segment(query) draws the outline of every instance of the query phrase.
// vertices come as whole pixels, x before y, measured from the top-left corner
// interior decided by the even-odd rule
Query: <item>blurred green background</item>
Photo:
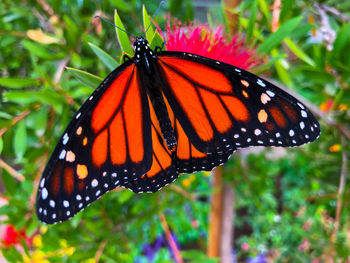
[[[1,0],[0,5],[0,139],[0,261],[24,262],[176,262],[176,251],[169,245],[170,232],[184,262],[219,262],[221,256],[212,257],[208,250],[209,231],[214,213],[211,207],[212,197],[216,190],[212,185],[212,176],[207,173],[184,174],[173,184],[154,194],[136,195],[129,191],[120,189],[105,196],[68,222],[51,226],[41,225],[35,214],[35,194],[42,171],[50,154],[66,126],[79,107],[92,91],[97,80],[64,68],[69,67],[82,70],[103,78],[112,70],[97,46],[119,62],[122,54],[112,26],[93,19],[93,15],[100,15],[112,21],[116,8],[127,30],[139,36],[143,29],[142,10],[143,3],[151,17],[159,5],[158,1],[128,1],[120,0],[98,1],[68,0],[9,1]],[[239,31],[246,37],[248,47],[256,49],[261,60],[253,71],[290,90],[302,98],[320,120],[322,135],[316,142],[301,147],[284,149],[274,148],[255,148],[236,152],[222,170],[224,184],[230,188],[234,215],[229,221],[234,230],[228,234],[232,241],[229,254],[233,262],[350,262],[349,192],[346,185],[350,133],[349,129],[350,23],[350,2],[285,0],[209,1],[174,0],[167,3],[157,14],[156,21],[160,28],[165,29],[169,16],[185,23],[199,21],[213,27],[223,24],[228,40]]]

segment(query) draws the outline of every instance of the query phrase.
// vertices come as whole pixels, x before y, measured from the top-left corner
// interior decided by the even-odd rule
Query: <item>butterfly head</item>
[[[148,73],[151,73],[151,63],[150,63],[152,59],[156,58],[156,54],[155,53],[150,47],[148,42],[145,38],[141,37],[137,37],[134,43],[133,44],[134,50],[135,52],[134,59],[137,64],[142,64]]]

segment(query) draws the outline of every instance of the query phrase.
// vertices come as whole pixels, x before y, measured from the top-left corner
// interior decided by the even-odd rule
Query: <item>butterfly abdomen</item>
[[[176,147],[177,143],[177,142],[174,130],[172,126],[166,106],[163,98],[161,94],[158,90],[154,89],[149,89],[149,93],[152,105],[155,111],[156,116],[158,120],[159,126],[161,130],[161,132],[166,143],[167,147],[170,151],[174,151]]]
[[[141,80],[142,86],[146,89],[155,112],[158,122],[160,130],[167,147],[170,151],[174,151],[176,147],[177,142],[174,130],[170,120],[166,105],[163,98],[162,91],[162,82],[157,73],[156,75],[157,69],[155,65],[157,60],[157,56],[155,52],[151,50],[148,43],[146,39],[142,38],[137,38],[134,44],[135,52],[134,60],[140,71]]]

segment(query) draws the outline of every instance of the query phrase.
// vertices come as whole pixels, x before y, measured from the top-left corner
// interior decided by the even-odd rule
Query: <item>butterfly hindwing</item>
[[[177,179],[178,175],[173,159],[172,152],[167,148],[154,108],[149,97],[148,98],[150,109],[151,126],[152,142],[152,165],[150,169],[144,174],[135,178],[125,186],[136,193],[149,192],[156,192],[161,188]]]
[[[172,125],[174,131],[176,135],[177,142],[177,146],[174,155],[174,159],[176,170],[180,173],[190,173],[200,171],[211,171],[215,167],[224,163],[228,160],[233,152],[233,150],[218,152],[214,154],[210,154],[199,151],[191,142],[189,138],[184,131],[179,121],[175,116],[174,112],[170,106],[165,96],[163,96]]]
[[[37,212],[40,220],[47,223],[52,223],[65,220],[77,213],[106,192],[118,186],[124,186],[137,175],[144,174],[150,169],[152,162],[151,125],[147,98],[139,82],[139,76],[136,65],[127,62],[108,76],[84,104],[75,116],[67,128],[55,149],[43,173],[37,196]]]
[[[180,52],[160,52],[158,59],[158,68],[164,82],[164,93],[170,105],[188,137],[193,145],[202,152],[211,153],[230,151],[243,147],[254,146],[297,146],[314,140],[318,137],[320,130],[318,122],[309,110],[300,102],[282,90],[270,83],[246,71],[224,63],[196,55]]]

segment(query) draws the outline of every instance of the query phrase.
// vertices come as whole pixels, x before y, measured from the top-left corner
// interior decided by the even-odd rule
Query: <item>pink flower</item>
[[[9,226],[5,226],[5,229],[3,235],[1,239],[2,243],[6,246],[10,246],[14,245],[19,244],[22,238],[24,238],[28,246],[29,245],[31,244],[31,238],[28,238],[26,235],[24,230],[18,231],[11,225],[7,225]]]
[[[222,26],[217,27],[216,29],[212,29],[207,25],[196,23],[183,26],[181,22],[173,22],[172,25],[168,21],[167,30],[165,33],[160,30],[161,33],[166,40],[166,44],[165,44],[167,51],[181,51],[203,56],[217,60],[245,69],[250,69],[258,64],[258,59],[255,50],[245,46],[245,41],[242,35],[235,35],[229,42],[224,35],[224,30]]]
[[[311,245],[309,240],[305,239],[303,239],[303,241],[301,245],[299,245],[298,249],[301,251],[305,252],[310,246]]]
[[[199,223],[198,220],[194,219],[196,220],[192,220],[191,222],[191,226],[196,229],[199,227]]]
[[[245,242],[243,244],[242,242],[241,249],[244,251],[248,251],[250,248],[249,244]]]

